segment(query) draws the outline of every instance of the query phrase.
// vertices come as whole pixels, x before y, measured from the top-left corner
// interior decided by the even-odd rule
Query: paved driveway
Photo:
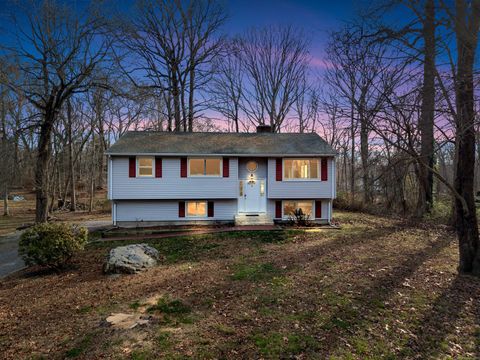
[[[22,231],[16,231],[15,233],[7,234],[9,235],[0,236],[0,278],[10,274],[21,269],[25,266],[18,254],[18,244]],[[79,225],[87,227],[91,231],[99,230],[111,226],[111,222],[107,221],[85,221]]]
[[[0,237],[0,278],[1,278],[13,272],[17,271],[21,269],[25,266],[22,260],[18,255],[18,243],[20,236],[22,232],[20,231],[15,231],[17,232],[6,235]]]

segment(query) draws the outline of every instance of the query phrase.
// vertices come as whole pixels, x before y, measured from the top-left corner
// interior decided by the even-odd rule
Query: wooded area
[[[106,187],[106,148],[128,130],[179,131],[253,131],[257,125],[269,124],[275,132],[318,132],[338,151],[337,168],[339,203],[348,208],[396,213],[419,218],[426,216],[440,203],[452,209],[450,220],[456,226],[460,247],[459,271],[480,273],[480,247],[474,194],[480,187],[480,144],[478,114],[478,33],[480,25],[480,0],[457,0],[453,3],[433,0],[382,1],[362,10],[355,21],[329,33],[329,42],[321,72],[312,67],[311,37],[307,30],[285,25],[268,25],[233,36],[225,33],[223,28],[228,19],[228,10],[217,0],[186,1],[164,0],[137,1],[134,11],[125,12],[111,4],[92,2],[86,7],[72,7],[69,2],[44,0],[21,2],[12,14],[1,44],[0,71],[1,166],[0,181],[3,190],[4,212],[8,216],[8,197],[12,189],[24,188],[36,190],[36,221],[43,222],[58,208],[78,209],[76,194],[80,189],[89,193],[88,211],[93,209],[95,193]],[[396,11],[405,14],[403,23],[390,24],[388,15]]]

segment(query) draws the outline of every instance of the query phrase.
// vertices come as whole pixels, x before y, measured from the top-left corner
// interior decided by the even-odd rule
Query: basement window
[[[312,217],[313,203],[313,201],[284,201],[283,204],[283,217],[289,217],[294,215],[294,211],[298,209],[302,209],[302,212],[306,215]]]
[[[190,217],[206,217],[207,213],[207,202],[205,201],[191,201],[187,202],[187,216]]]

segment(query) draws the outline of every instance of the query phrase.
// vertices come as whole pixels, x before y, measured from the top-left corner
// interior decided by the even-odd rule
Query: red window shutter
[[[185,217],[185,201],[180,201],[179,204],[179,215],[178,215],[180,218]]]
[[[316,219],[320,219],[322,216],[322,202],[318,200],[316,201],[315,202],[315,217]]]
[[[136,177],[136,158],[134,157],[129,157],[129,177],[133,178]]]
[[[225,158],[224,156],[223,161],[223,177],[229,177],[229,158]]]
[[[323,181],[327,181],[328,179],[328,159],[326,158],[322,158],[321,161],[321,180]]]
[[[183,178],[187,177],[187,158],[181,158],[181,163],[180,176]]]
[[[155,160],[155,177],[157,178],[161,178],[162,176],[162,158],[160,157],[156,157]]]
[[[214,217],[214,202],[212,201],[208,201],[207,207],[207,211],[208,217]]]
[[[275,202],[275,218],[282,218],[282,201],[279,200]]]
[[[282,181],[282,158],[277,158],[276,161],[276,181]]]

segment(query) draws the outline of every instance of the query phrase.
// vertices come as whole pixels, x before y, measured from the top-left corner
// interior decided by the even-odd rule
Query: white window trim
[[[153,156],[137,156],[136,159],[136,177],[143,178],[151,178],[155,177],[155,170],[156,166],[155,161],[155,157]],[[152,174],[150,175],[141,175],[139,169],[140,171],[140,158],[148,158],[152,159]]]
[[[188,177],[197,178],[219,178],[223,177],[223,158],[221,157],[188,157],[187,160],[187,171]],[[204,159],[202,160],[211,159],[215,159],[220,160],[220,168],[219,175],[191,175],[190,172],[190,160],[193,159]]]
[[[284,209],[285,208],[284,203],[287,202],[308,202],[308,201],[312,202],[312,213],[310,216],[309,220],[313,220],[317,219],[315,217],[316,210],[315,208],[316,202],[315,200],[303,199],[289,199],[287,200],[282,200],[282,220],[288,220],[290,219],[290,215],[286,215]]]
[[[203,218],[208,218],[208,201],[206,200],[194,200],[190,201],[185,201],[185,217],[188,218],[196,218],[194,219]],[[200,202],[204,202],[205,204],[205,215],[188,215],[188,204],[191,203],[198,203]]]
[[[321,182],[321,159],[317,158],[283,158],[282,161],[282,181],[295,182]],[[317,160],[318,177],[316,178],[285,178],[285,160]]]

